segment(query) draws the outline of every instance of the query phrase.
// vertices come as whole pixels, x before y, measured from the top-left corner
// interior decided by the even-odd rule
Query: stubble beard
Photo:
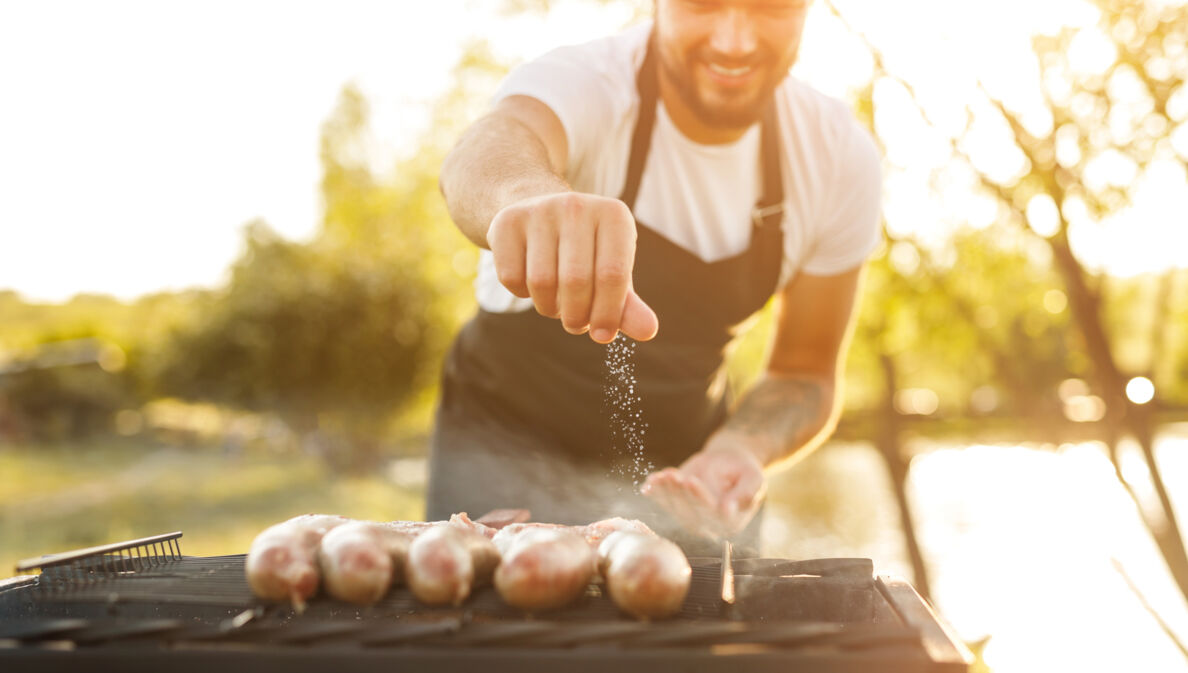
[[[699,89],[693,69],[706,59],[699,55],[695,49],[685,53],[684,63],[674,64],[661,53],[659,61],[665,77],[688,109],[701,123],[714,128],[745,128],[759,120],[767,103],[788,72],[791,62],[785,67],[777,67],[771,55],[761,54],[754,59],[755,66],[767,70],[762,84],[754,94],[747,95],[746,99],[721,103],[706,100]]]

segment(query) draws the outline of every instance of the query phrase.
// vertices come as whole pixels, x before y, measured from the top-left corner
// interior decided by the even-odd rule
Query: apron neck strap
[[[644,59],[637,73],[636,82],[639,99],[639,109],[631,143],[627,176],[620,199],[633,211],[650,148],[659,96],[656,37],[653,32],[648,39]],[[782,221],[783,211],[783,182],[780,161],[778,123],[774,94],[765,105],[762,117],[760,138],[763,185],[762,195],[752,211],[752,218],[756,228],[778,227]]]
[[[654,32],[649,35],[644,58],[636,77],[636,83],[639,99],[639,108],[631,144],[627,176],[620,200],[633,210],[638,193],[643,171],[650,149],[650,142],[656,114],[656,103],[658,99],[658,88],[657,61]]]

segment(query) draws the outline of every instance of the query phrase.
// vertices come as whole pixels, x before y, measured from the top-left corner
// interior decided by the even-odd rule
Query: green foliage
[[[110,373],[93,363],[50,368],[36,368],[7,373],[0,378],[0,436],[7,434],[43,441],[64,441],[110,432],[112,419],[119,410],[136,405],[131,379],[120,373]]]
[[[375,254],[344,255],[318,244],[303,245],[280,240],[261,225],[249,227],[248,252],[234,267],[231,283],[221,301],[195,325],[179,333],[158,379],[163,393],[255,410],[276,412],[299,428],[315,427],[318,413],[342,414],[357,423],[381,416],[407,399],[429,375],[426,359],[430,343],[439,340],[432,318],[436,295],[418,276],[416,268],[398,264]]]
[[[144,354],[151,353],[166,340],[169,326],[184,318],[200,301],[198,293],[154,294],[129,303],[101,295],[79,295],[62,305],[45,305],[24,302],[15,292],[0,292],[0,399],[0,439],[17,438],[58,441],[111,432],[114,413],[141,405],[151,393],[151,376],[144,369]]]
[[[353,450],[371,452],[393,414],[432,388],[444,347],[471,303],[467,281],[473,272],[475,253],[452,226],[436,188],[436,173],[444,148],[432,144],[395,168],[390,179],[377,171],[369,154],[369,110],[362,94],[349,86],[323,128],[322,145],[324,220],[316,239],[309,243],[294,243],[275,236],[260,222],[247,227],[247,250],[234,267],[230,284],[209,309],[176,336],[156,373],[161,393],[280,415],[299,431],[319,430],[347,438]]]
[[[970,414],[969,402],[974,390],[987,385],[997,390],[1002,403],[997,412],[1020,416],[1055,412],[1055,387],[1075,367],[1066,341],[1068,314],[1055,298],[1045,299],[1056,283],[1050,265],[1028,253],[1029,241],[1001,224],[982,230],[965,230],[955,236],[942,257],[908,240],[889,240],[869,265],[857,335],[851,352],[852,380],[871,377],[880,382],[877,387],[857,385],[856,406],[871,408],[878,404],[885,393],[878,361],[883,356],[894,358],[899,388],[925,387],[938,393],[941,413]]]

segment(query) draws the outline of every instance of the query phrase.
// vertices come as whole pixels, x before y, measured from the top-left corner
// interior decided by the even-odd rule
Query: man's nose
[[[727,57],[745,57],[750,55],[756,50],[758,41],[754,23],[755,19],[750,12],[738,7],[727,7],[716,22],[710,38],[710,47],[714,52]]]

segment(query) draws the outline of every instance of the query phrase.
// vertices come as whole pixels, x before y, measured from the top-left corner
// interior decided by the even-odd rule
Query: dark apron
[[[494,313],[481,310],[460,332],[444,364],[440,404],[431,448],[426,518],[434,521],[464,510],[476,516],[493,508],[518,507],[532,509],[533,520],[580,524],[616,515],[643,519],[667,535],[680,537],[677,526],[637,492],[648,467],[676,466],[699,449],[727,416],[730,398],[724,358],[742,323],[764,306],[777,288],[783,255],[780,205],[783,199],[774,99],[767,105],[761,123],[763,197],[756,206],[750,246],[738,255],[709,264],[637,220],[637,247],[633,277],[634,289],[659,316],[660,331],[651,342],[627,342],[635,375],[633,394],[643,425],[642,457],[624,443],[624,434],[612,415],[622,416],[624,408],[606,401],[608,385],[623,394],[625,382],[613,380],[608,365],[608,347],[565,332],[558,321],[534,312]],[[641,99],[622,200],[633,209],[650,146],[658,92],[654,48],[650,42],[636,81]],[[759,516],[737,540],[757,547]],[[693,541],[681,540],[686,549],[697,546]]]

